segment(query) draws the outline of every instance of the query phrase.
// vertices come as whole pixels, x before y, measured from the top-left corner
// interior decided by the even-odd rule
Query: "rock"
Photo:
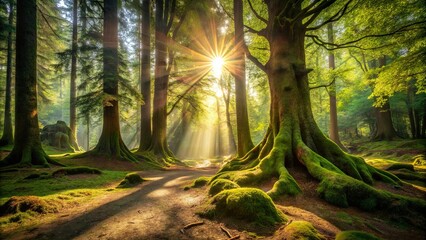
[[[44,144],[62,149],[71,150],[79,150],[79,148],[75,138],[71,133],[71,129],[68,127],[64,121],[57,121],[57,123],[55,124],[47,125],[41,130],[40,137],[41,140]]]

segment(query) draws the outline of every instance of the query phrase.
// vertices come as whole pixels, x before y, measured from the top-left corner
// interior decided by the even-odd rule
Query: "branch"
[[[335,77],[330,83],[322,85],[318,85],[313,87],[308,88],[311,90],[324,87],[326,88],[330,86],[335,83]]]
[[[242,45],[244,46],[242,46],[246,55],[248,59],[252,61],[256,66],[264,72],[266,72],[266,68],[265,65],[264,65],[255,57],[250,53],[250,51],[245,43],[243,41]]]
[[[366,72],[366,68],[365,70],[361,62],[362,61],[359,61],[351,51],[348,51],[350,56],[355,60],[360,67],[363,72]]]
[[[204,78],[209,72],[208,70],[204,75],[203,75],[197,80],[186,90],[185,91],[182,95],[179,95],[178,99],[176,101],[172,106],[168,112],[167,113],[168,116],[174,109],[181,100],[196,86],[198,82]]]
[[[251,10],[258,19],[267,24],[268,22],[266,19],[259,15],[253,7],[251,1],[249,0],[247,0]]]
[[[61,36],[58,34],[56,32],[51,25],[44,14],[38,6],[37,7],[37,8],[41,14],[43,18],[47,24],[48,26],[51,30],[55,36],[62,40],[66,40],[65,41],[67,40],[65,39]]]
[[[339,11],[327,20],[320,24],[320,25],[310,28],[306,28],[306,31],[315,30],[316,30],[329,23],[337,21],[342,18],[345,14],[349,5],[353,0],[349,0]],[[306,27],[310,24],[315,20],[316,16],[314,15],[304,24],[302,24]]]
[[[350,45],[360,41],[367,38],[377,38],[382,37],[391,36],[400,32],[414,30],[412,29],[406,29],[408,28],[415,25],[422,24],[426,23],[426,20],[423,21],[415,22],[401,27],[391,32],[383,34],[374,34],[366,35],[355,40],[340,44],[332,43],[321,40],[318,36],[314,35],[310,35],[308,34],[304,36],[309,37],[315,42],[315,43],[323,47],[328,50],[333,50],[343,48],[356,48],[364,50],[371,50],[381,48],[389,45],[390,44],[372,48],[364,48],[354,45]]]
[[[265,34],[263,33],[265,29],[260,30],[256,30],[251,27],[248,26],[244,24],[243,25],[247,30],[247,32],[253,33],[258,35],[260,36],[264,36]],[[225,9],[221,2],[219,3],[222,9],[229,18],[233,21],[234,21],[234,19],[230,13]]]

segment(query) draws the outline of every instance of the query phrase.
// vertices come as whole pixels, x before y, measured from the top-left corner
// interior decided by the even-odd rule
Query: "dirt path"
[[[84,204],[67,212],[62,212],[56,221],[30,230],[12,238],[16,239],[103,239],[223,239],[227,238],[220,229],[219,223],[201,219],[195,214],[196,208],[202,204],[206,194],[200,190],[184,191],[182,186],[190,180],[200,176],[215,174],[216,169],[180,169],[171,171],[159,171],[141,172],[142,177],[151,179],[129,192],[120,192],[107,194],[103,197],[99,197],[89,204]],[[183,234],[179,231],[184,225],[204,220],[205,224],[189,229]],[[248,237],[240,234],[243,240]]]

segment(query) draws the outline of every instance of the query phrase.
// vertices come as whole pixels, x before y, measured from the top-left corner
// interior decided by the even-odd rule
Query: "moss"
[[[292,240],[300,239],[313,240],[321,240],[326,238],[318,232],[311,223],[304,221],[295,221],[290,223],[286,228],[285,226],[284,233],[285,239]]]
[[[50,177],[49,173],[45,172],[41,172],[43,173],[33,173],[24,178],[24,180],[37,179],[46,179]]]
[[[413,164],[403,163],[395,163],[393,164],[392,164],[388,167],[385,169],[389,171],[389,170],[393,170],[406,169],[412,171],[414,171],[414,167]]]
[[[66,167],[57,170],[52,173],[52,176],[71,175],[82,174],[100,174],[102,173],[99,169],[87,167]]]
[[[234,218],[241,219],[261,225],[271,225],[284,222],[286,219],[283,213],[276,208],[271,198],[261,190],[253,188],[238,188],[236,189],[224,190],[210,199],[208,206],[199,214],[203,216],[208,217],[224,216]]]
[[[191,185],[186,186],[185,185],[184,190],[189,190],[191,188],[199,188],[204,186],[208,184],[208,183],[211,179],[211,177],[203,176],[201,177],[200,177],[194,180]]]
[[[379,240],[380,238],[368,233],[360,231],[343,231],[339,233],[336,236],[335,240],[361,240],[359,239],[366,240]]]
[[[5,203],[0,207],[0,215],[2,216],[10,214],[15,214],[23,212],[31,211],[36,213],[43,214],[53,212],[57,212],[57,208],[53,202],[48,202],[36,196],[13,196]]]
[[[237,184],[229,180],[223,179],[217,179],[212,182],[209,190],[209,194],[211,195],[215,195],[224,190],[239,188],[240,186]]]
[[[401,169],[399,170],[391,172],[394,174],[398,177],[405,180],[416,180],[424,182],[426,182],[426,173],[418,172],[411,171],[406,169]]]
[[[132,187],[141,183],[145,180],[144,179],[140,177],[140,175],[136,173],[130,173],[126,175],[124,179],[119,185],[118,187],[121,188],[125,188]]]

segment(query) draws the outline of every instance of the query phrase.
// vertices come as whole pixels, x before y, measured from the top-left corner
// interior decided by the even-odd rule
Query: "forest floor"
[[[13,221],[6,217],[0,217],[0,239],[229,239],[222,228],[226,229],[234,236],[238,236],[242,239],[283,239],[281,230],[287,226],[262,227],[239,220],[225,218],[212,220],[199,217],[197,213],[208,199],[206,187],[183,190],[196,178],[202,176],[211,176],[217,172],[217,167],[203,168],[171,168],[165,171],[153,170],[136,172],[146,180],[142,184],[126,189],[115,188],[127,173],[135,169],[133,165],[119,161],[108,162],[98,161],[92,166],[103,170],[103,184],[99,176],[92,174],[83,174],[38,180],[41,186],[33,186],[42,198],[59,200],[66,199],[55,212],[20,219]],[[358,230],[368,232],[384,239],[426,239],[424,219],[416,218],[416,214],[402,216],[395,213],[383,211],[367,212],[352,207],[342,208],[331,205],[319,198],[316,192],[317,182],[300,169],[289,169],[303,190],[303,194],[293,197],[282,197],[276,201],[277,206],[287,215],[290,221],[304,220],[312,223],[317,230],[327,239],[333,239],[339,231]],[[0,171],[0,205],[14,194],[21,195],[34,195],[24,177],[41,170],[23,169],[16,171]],[[401,189],[378,183],[374,186],[396,193],[426,199],[426,195],[423,187],[414,187],[407,183]],[[73,165],[81,165],[88,162],[88,158],[74,161]],[[76,183],[65,192],[59,184],[67,184]],[[266,182],[260,187],[265,190],[271,187],[273,180]],[[203,221],[203,224],[182,230],[186,225]],[[378,157],[364,150],[364,154],[369,155],[371,162]],[[401,161],[409,162],[409,156],[404,156]],[[14,184],[13,188],[8,189],[3,186],[9,184]],[[87,181],[89,185],[76,187]],[[381,158],[381,165],[387,159]]]

